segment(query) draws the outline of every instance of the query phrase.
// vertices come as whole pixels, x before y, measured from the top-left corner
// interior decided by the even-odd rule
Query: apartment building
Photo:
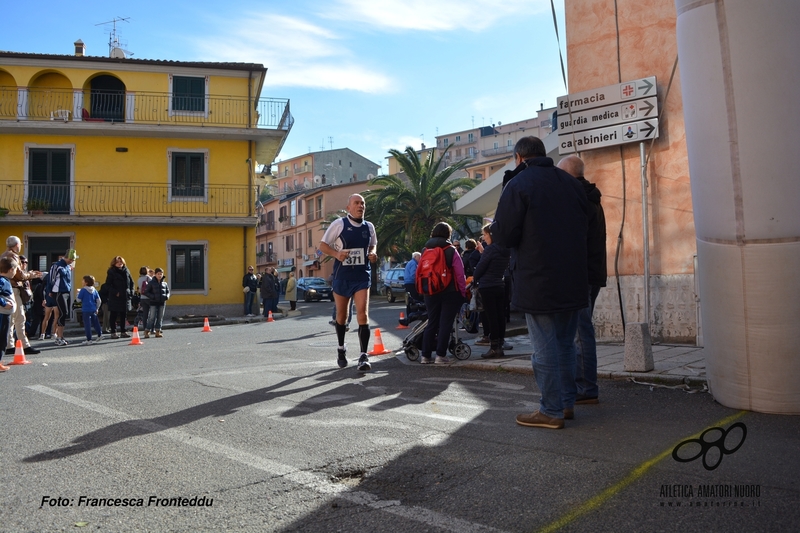
[[[77,248],[80,257],[75,270],[76,279],[91,273],[102,283],[113,256],[122,255],[135,277],[140,266],[163,267],[173,292],[167,314],[204,313],[241,313],[242,296],[240,282],[247,265],[255,262],[256,201],[257,197],[255,166],[273,162],[293,124],[288,99],[260,97],[267,70],[262,64],[191,62],[126,58],[118,48],[108,57],[87,56],[82,41],[77,41],[74,55],[0,52],[0,213],[4,213],[4,235],[20,235],[32,269],[45,270],[68,248]]]

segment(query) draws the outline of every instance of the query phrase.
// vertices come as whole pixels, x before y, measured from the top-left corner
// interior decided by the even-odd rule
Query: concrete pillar
[[[800,179],[796,151],[800,113],[797,95],[800,84],[800,38],[800,3],[796,0],[772,0],[766,3],[749,0],[675,0],[680,71],[698,252],[698,277],[708,380],[713,397],[725,406],[772,413],[800,414],[800,213]]]

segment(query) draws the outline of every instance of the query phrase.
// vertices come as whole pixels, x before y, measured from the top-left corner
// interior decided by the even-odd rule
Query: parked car
[[[404,275],[404,267],[397,266],[387,271],[384,277],[384,289],[388,302],[393,303],[397,297],[405,298]]]
[[[334,300],[333,292],[331,287],[323,278],[317,277],[305,277],[297,280],[297,298],[307,302],[316,301],[320,301],[324,299]]]

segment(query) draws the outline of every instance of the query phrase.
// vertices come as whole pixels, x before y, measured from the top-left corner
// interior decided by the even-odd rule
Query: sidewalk
[[[625,372],[624,367],[624,343],[598,343],[597,348],[598,370],[598,378],[613,379],[623,379],[632,378],[637,381],[673,385],[703,386],[706,382],[704,347],[685,345],[652,345],[654,370],[647,372]],[[468,360],[458,361],[452,365],[485,370],[497,370],[533,374],[531,360],[532,348],[526,325],[521,314],[512,313],[512,321],[507,325],[506,342],[513,346],[513,350],[505,351],[506,358],[484,360],[479,356],[489,350],[489,346],[475,346],[475,341],[481,336],[459,333],[463,341],[471,347],[472,353]]]

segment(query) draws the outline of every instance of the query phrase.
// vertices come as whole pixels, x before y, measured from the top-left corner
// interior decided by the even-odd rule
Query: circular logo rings
[[[746,438],[747,432],[746,426],[741,422],[736,422],[726,429],[718,427],[713,427],[706,430],[696,439],[688,439],[678,444],[672,451],[672,456],[675,461],[682,462],[690,462],[702,457],[702,462],[705,469],[710,471],[715,469],[720,465],[724,455],[730,455],[737,451],[743,444]],[[741,439],[735,447],[729,448],[726,447],[726,440],[728,436],[734,428],[740,428],[742,432]],[[680,451],[685,445],[699,444],[700,449],[698,453],[690,457],[680,457]],[[709,464],[708,459],[708,452],[715,448],[719,449],[719,456],[713,464]],[[712,432],[719,432],[720,434],[716,440],[710,441],[705,440],[705,436]]]

